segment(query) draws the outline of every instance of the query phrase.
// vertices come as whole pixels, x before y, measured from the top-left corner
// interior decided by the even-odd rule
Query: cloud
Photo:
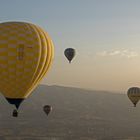
[[[124,50],[117,50],[105,51],[99,52],[95,55],[104,57],[107,56],[118,56],[130,58],[137,57],[139,54],[137,52],[126,49],[122,49]]]

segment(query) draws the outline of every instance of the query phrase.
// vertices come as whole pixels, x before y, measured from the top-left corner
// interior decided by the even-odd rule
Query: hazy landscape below
[[[125,94],[119,94],[107,92],[99,91],[90,91],[82,89],[57,86],[52,86],[40,85],[28,99],[23,102],[20,108],[18,118],[13,118],[11,115],[14,107],[8,104],[2,95],[0,101],[0,140],[140,140],[140,104],[135,109]],[[42,108],[47,104],[52,105],[53,110],[48,117],[47,117]]]

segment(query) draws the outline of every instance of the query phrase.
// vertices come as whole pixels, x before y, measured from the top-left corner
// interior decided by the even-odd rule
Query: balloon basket
[[[13,117],[18,117],[18,111],[17,110],[13,110]]]

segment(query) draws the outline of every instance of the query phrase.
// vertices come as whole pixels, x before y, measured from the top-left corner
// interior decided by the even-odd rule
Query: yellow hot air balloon
[[[132,87],[128,89],[127,93],[128,97],[134,105],[135,108],[136,106],[136,105],[140,99],[140,88],[136,87]]]
[[[10,103],[15,105],[17,109],[22,101],[28,97],[33,90],[34,90],[48,70],[51,64],[53,57],[54,52],[53,49],[53,44],[51,39],[47,33],[42,29],[40,27],[30,23],[20,22],[6,22],[4,23],[0,23],[0,91],[8,101]]]

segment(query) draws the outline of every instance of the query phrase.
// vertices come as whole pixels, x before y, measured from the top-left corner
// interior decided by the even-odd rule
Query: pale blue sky
[[[11,21],[24,21],[31,22],[40,26],[45,29],[51,36],[55,46],[55,59],[52,68],[48,74],[48,79],[46,76],[42,83],[51,85],[55,84],[59,85],[70,86],[85,88],[105,90],[126,91],[128,87],[133,86],[140,86],[140,79],[139,81],[140,73],[140,0],[27,0],[0,0],[0,22]],[[76,49],[77,54],[72,64],[70,66],[64,57],[63,52],[66,47],[72,47]]]

